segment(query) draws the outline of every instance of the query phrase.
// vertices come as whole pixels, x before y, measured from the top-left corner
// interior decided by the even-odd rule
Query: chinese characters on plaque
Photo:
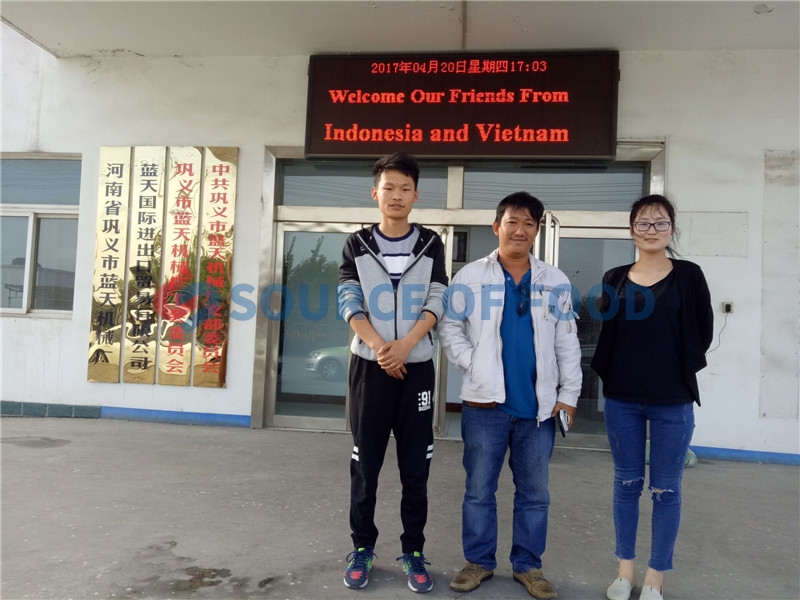
[[[155,380],[156,335],[157,317],[154,307],[154,299],[158,281],[157,269],[159,264],[155,249],[161,242],[164,194],[165,147],[135,147],[134,151],[130,216],[130,234],[128,248],[129,263],[128,272],[125,351],[124,357],[123,382],[153,384]]]
[[[101,148],[97,228],[88,373],[88,381],[105,382],[123,382],[186,386],[224,387],[230,308],[230,296],[238,148],[156,147]]]
[[[201,221],[202,225],[199,278],[197,343],[194,348],[194,386],[223,387],[225,383],[225,374],[230,306],[231,276],[231,259],[233,248],[233,239],[237,153],[237,148],[221,148],[213,152],[207,148],[204,153],[204,179],[202,187]]]

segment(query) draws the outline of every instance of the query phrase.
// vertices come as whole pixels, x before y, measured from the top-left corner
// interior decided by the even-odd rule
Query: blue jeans
[[[496,569],[497,527],[497,504],[495,495],[506,452],[510,449],[509,464],[515,484],[512,546],[510,557],[514,572],[520,573],[542,566],[541,557],[545,550],[550,498],[548,487],[549,475],[549,460],[552,454],[555,434],[554,418],[538,424],[536,419],[524,419],[511,416],[499,408],[476,408],[463,406],[461,431],[464,442],[463,465],[466,471],[466,488],[462,509],[462,543],[466,560],[480,565],[489,570]]]
[[[635,549],[639,515],[639,500],[644,486],[647,420],[650,424],[650,490],[653,502],[651,555],[648,565],[658,571],[671,570],[674,549],[679,527],[681,507],[681,484],[685,461],[695,424],[692,402],[675,405],[648,405],[605,398],[605,423],[615,468],[613,506],[613,512],[616,535],[616,556],[621,559],[631,560],[635,558]]]

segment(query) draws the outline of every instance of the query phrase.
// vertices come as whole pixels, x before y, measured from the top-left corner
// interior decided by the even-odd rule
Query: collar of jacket
[[[415,245],[412,251],[415,256],[419,256],[426,247],[432,237],[432,231],[416,223],[410,223],[410,226],[415,228],[419,231],[419,236]],[[368,247],[372,251],[377,255],[380,252],[372,230],[379,225],[376,224],[363,228],[356,234]]]
[[[531,272],[531,283],[535,282],[544,274],[547,264],[537,259],[531,254],[529,253],[529,257]],[[499,248],[497,248],[486,257],[489,261],[495,263],[501,271],[502,274],[503,267],[499,260]]]

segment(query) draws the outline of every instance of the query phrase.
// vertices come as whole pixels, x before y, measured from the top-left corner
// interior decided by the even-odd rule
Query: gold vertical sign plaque
[[[154,304],[156,289],[161,280],[160,274],[163,218],[164,212],[164,190],[166,146],[142,146],[134,148],[132,172],[130,218],[131,228],[128,247],[128,272],[125,357],[123,363],[123,382],[155,384],[155,369],[158,317]]]
[[[202,156],[200,147],[170,147],[167,164],[167,209],[164,226],[164,241],[162,266],[162,282],[154,302],[162,320],[159,330],[158,384],[185,386],[190,384],[190,370],[194,332],[196,325],[196,296],[197,253]]]
[[[222,388],[226,385],[226,363],[230,314],[231,272],[232,268],[234,225],[238,155],[238,148],[205,148],[201,215],[202,227],[199,260],[199,285],[196,342],[194,349],[194,373],[193,382],[194,386]]]
[[[103,382],[118,383],[122,354],[122,347],[125,337],[123,330],[125,321],[123,311],[130,183],[131,147],[103,147],[100,151],[96,244],[93,283],[87,378],[90,382]]]

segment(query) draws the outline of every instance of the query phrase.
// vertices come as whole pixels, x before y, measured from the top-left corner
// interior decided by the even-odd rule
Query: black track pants
[[[351,393],[350,402],[350,421],[354,442],[350,465],[351,481],[350,521],[354,548],[374,546],[379,535],[374,519],[378,481],[390,435],[394,431],[402,491],[400,511],[403,528],[401,538],[402,552],[423,551],[425,538],[423,532],[427,519],[427,483],[433,448],[433,433],[432,429],[434,376],[433,361],[406,364],[407,373],[403,380],[392,378],[383,371],[377,363],[354,355],[351,360],[349,379]]]

